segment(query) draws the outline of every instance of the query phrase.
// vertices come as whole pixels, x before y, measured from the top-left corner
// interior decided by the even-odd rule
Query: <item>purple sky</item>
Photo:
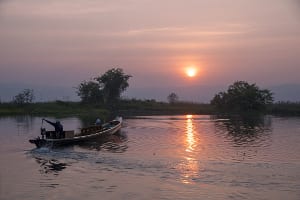
[[[166,99],[166,95],[177,90],[182,100],[205,101],[211,97],[218,87],[222,89],[237,80],[244,80],[266,88],[281,85],[300,85],[300,3],[296,0],[211,0],[204,1],[198,0],[163,0],[159,1],[147,0],[53,0],[46,1],[36,0],[1,0],[0,5],[0,98],[4,99],[11,95],[8,90],[12,88],[21,90],[28,86],[38,90],[45,88],[71,88],[77,86],[80,82],[102,74],[107,70],[113,67],[122,67],[125,72],[133,76],[130,81],[130,88],[126,96],[132,97]],[[189,65],[195,65],[199,71],[196,77],[187,79],[183,69]],[[207,87],[200,92],[196,86]],[[146,95],[140,92],[147,88]],[[205,100],[199,97],[207,96]]]

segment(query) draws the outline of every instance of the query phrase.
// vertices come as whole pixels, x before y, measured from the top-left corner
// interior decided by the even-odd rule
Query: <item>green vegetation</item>
[[[13,103],[4,103],[0,104],[0,115],[25,115],[48,116],[74,116],[89,115],[98,116],[105,119],[111,115],[120,115],[124,116],[137,115],[161,115],[168,114],[172,115],[177,114],[212,114],[213,112],[212,107],[208,104],[204,104],[185,102],[180,102],[172,104],[167,103],[163,102],[157,102],[154,100],[140,100],[133,99],[129,100],[120,100],[115,110],[110,110],[106,109],[104,105],[89,104],[85,104],[78,102],[64,102],[60,101],[43,103],[34,103],[21,106]]]
[[[34,99],[35,98],[34,93],[32,89],[24,89],[23,91],[15,96],[13,102],[16,104],[20,105],[32,103]]]
[[[82,104],[78,102],[72,102],[54,101],[56,102],[35,103],[20,105],[12,103],[1,103],[0,106],[0,115],[25,115],[48,116],[75,116],[95,114],[104,117],[106,117],[110,114],[107,110],[95,105],[88,105]]]
[[[99,88],[99,84],[93,81],[83,81],[79,86],[77,89],[78,89],[77,93],[83,103],[88,103],[95,104],[102,101],[103,97],[103,95],[100,90]]]
[[[268,113],[275,115],[295,115],[300,116],[300,102],[278,102],[268,106],[267,114]]]
[[[179,101],[179,98],[177,94],[173,92],[172,93],[168,95],[167,99],[169,103],[173,104]]]
[[[83,103],[103,104],[104,103],[106,105],[111,106],[115,104],[119,101],[121,93],[125,91],[128,86],[129,86],[128,81],[131,76],[124,73],[122,69],[118,68],[114,68],[109,70],[105,73],[99,77],[95,77],[92,81],[85,81],[81,83],[77,89],[78,89],[77,93],[78,95],[81,99]]]
[[[214,112],[211,105],[210,104],[206,104],[187,102],[166,103],[164,102],[157,102],[154,100],[143,100],[131,99],[129,100],[121,100],[118,106],[118,113],[125,116],[128,115],[165,115],[188,114],[213,114]]]
[[[234,112],[240,113],[243,112],[261,112],[266,110],[267,106],[272,104],[273,100],[272,93],[268,90],[263,90],[259,89],[259,87],[254,84],[250,84],[246,82],[242,81],[237,81],[228,87],[227,92],[221,92],[216,95],[211,101],[211,103],[217,110],[231,113]]]
[[[25,115],[48,116],[62,117],[69,116],[96,116],[106,120],[110,116],[120,115],[124,116],[141,115],[167,115],[190,114],[220,114],[241,113],[249,115],[251,113],[263,113],[281,115],[300,115],[300,102],[295,103],[287,102],[279,102],[274,104],[272,94],[269,90],[260,90],[256,85],[241,81],[236,82],[228,88],[227,92],[221,92],[215,95],[210,104],[187,102],[180,102],[177,94],[173,92],[167,96],[168,103],[164,102],[158,102],[154,100],[120,99],[120,95],[129,86],[128,81],[131,76],[124,74],[122,69],[117,68],[109,70],[103,75],[94,79],[94,81],[85,81],[80,84],[78,88],[78,94],[81,98],[82,102],[67,102],[61,101],[38,103],[32,103],[34,98],[33,90],[27,89],[15,96],[14,100],[9,103],[0,103],[0,115]]]
[[[115,111],[109,110],[103,105],[89,104],[85,104],[78,102],[64,102],[60,101],[40,103],[34,103],[23,105],[19,105],[12,103],[0,103],[0,115],[24,115],[47,116],[63,117],[68,116],[97,116],[106,119],[112,115],[130,116],[135,115],[166,115],[189,114],[218,114],[222,113],[213,106],[209,104],[186,102],[169,103],[163,102],[157,102],[154,100],[143,100],[132,99],[128,100],[120,100]],[[295,103],[287,102],[280,102],[269,105],[264,113],[278,115],[300,115],[300,102]]]

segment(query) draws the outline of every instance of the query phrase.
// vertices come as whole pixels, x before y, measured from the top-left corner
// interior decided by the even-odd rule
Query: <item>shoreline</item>
[[[203,103],[181,102],[171,104],[163,102],[158,102],[151,100],[122,100],[118,105],[113,108],[108,108],[103,105],[99,105],[83,104],[79,102],[66,102],[60,101],[50,102],[34,103],[22,105],[18,105],[11,103],[0,103],[0,116],[22,115],[45,116],[67,117],[72,116],[87,116],[89,115],[98,116],[106,119],[114,115],[130,116],[153,115],[170,115],[199,114],[205,115],[242,114],[244,113],[226,113],[218,111],[211,105]],[[259,114],[266,114],[284,116],[300,116],[300,102],[293,103],[289,102],[281,102],[270,105],[266,111]]]

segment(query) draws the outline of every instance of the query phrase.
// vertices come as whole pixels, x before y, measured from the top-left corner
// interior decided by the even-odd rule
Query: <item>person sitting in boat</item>
[[[46,121],[48,123],[54,127],[55,129],[55,131],[57,135],[56,137],[59,138],[63,138],[63,126],[60,122],[60,121],[57,120],[56,122],[52,122],[43,118],[42,120]]]
[[[97,117],[95,124],[96,126],[100,126],[101,124],[101,120],[98,118]]]

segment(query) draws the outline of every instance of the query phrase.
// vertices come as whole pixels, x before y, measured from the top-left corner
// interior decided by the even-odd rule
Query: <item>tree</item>
[[[217,108],[222,110],[233,111],[261,111],[265,109],[267,105],[273,103],[273,99],[272,94],[269,90],[262,90],[255,84],[250,84],[244,81],[237,81],[228,87],[227,92],[221,92],[215,95],[215,97],[211,100],[211,104]]]
[[[121,93],[125,91],[128,86],[129,86],[128,81],[131,76],[132,75],[128,75],[124,74],[123,70],[119,68],[114,68],[109,70],[104,74],[102,76],[94,78],[99,82],[100,87],[103,92],[103,99],[105,103],[118,101],[120,98]]]
[[[102,103],[103,99],[103,95],[101,90],[100,89],[99,83],[92,81],[84,81],[78,86],[77,90],[77,94],[81,99],[83,103]]]
[[[169,94],[167,98],[169,103],[172,104],[176,103],[177,101],[178,103],[179,98],[177,94],[173,92],[170,94]]]
[[[14,97],[13,102],[20,105],[31,103],[32,103],[35,97],[34,95],[34,91],[31,89],[25,89],[20,93],[18,94]]]
[[[128,86],[129,86],[128,81],[131,76],[124,73],[122,69],[118,68],[114,68],[109,70],[101,76],[93,78],[93,80],[89,81],[84,81],[78,86],[77,91],[78,96],[81,98],[82,102],[89,103],[101,103],[112,104],[119,100],[122,92],[124,92]]]

